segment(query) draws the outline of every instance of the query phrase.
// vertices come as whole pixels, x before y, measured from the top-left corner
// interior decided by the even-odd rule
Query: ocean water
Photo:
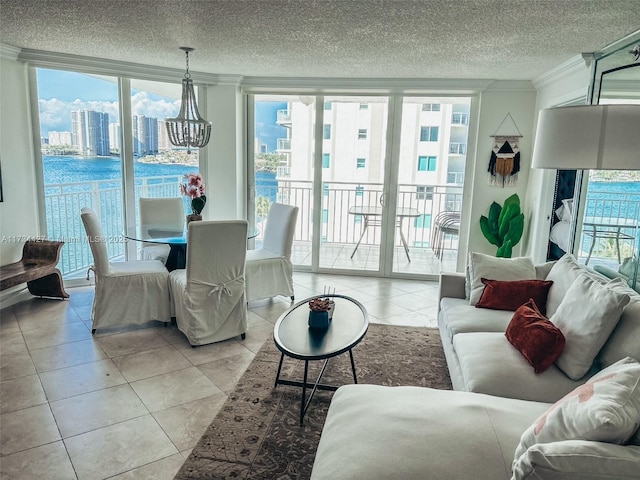
[[[121,160],[117,157],[89,157],[67,156],[43,156],[44,176],[44,185],[52,185],[73,182],[112,180],[120,180],[122,173]],[[198,171],[198,167],[176,164],[145,163],[134,161],[134,175],[138,178],[156,176],[181,176],[186,173],[193,173]]]

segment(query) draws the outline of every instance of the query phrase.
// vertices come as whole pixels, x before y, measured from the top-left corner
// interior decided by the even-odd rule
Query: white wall
[[[481,231],[479,223],[481,215],[487,216],[491,202],[495,201],[502,205],[505,199],[515,193],[519,195],[524,210],[532,148],[532,133],[536,93],[531,82],[494,82],[491,86],[481,93],[480,98],[477,141],[475,147],[475,159],[473,167],[474,179],[472,187],[469,211],[465,212],[469,219],[468,251],[478,252],[495,255],[497,248],[486,240]],[[509,112],[522,136],[520,143],[521,168],[516,185],[504,187],[489,185],[487,172],[493,146],[493,139],[490,135],[494,135]],[[514,247],[513,256],[520,256],[522,241]],[[525,219],[525,236],[527,233],[527,219]],[[505,126],[512,125],[507,119]],[[497,133],[504,133],[501,128]]]
[[[15,60],[15,53],[5,47],[0,47],[0,121],[0,163],[2,171],[2,184],[4,201],[0,203],[0,266],[17,261],[21,258],[23,244],[25,239],[39,234],[37,207],[37,193],[31,132],[29,95],[28,97],[28,69],[26,65]]]
[[[245,144],[243,134],[243,101],[238,87],[234,85],[217,85],[207,88],[207,106],[205,118],[212,122],[212,137],[206,148],[207,152],[206,156],[207,160],[205,179],[207,202],[203,215],[207,220],[224,220],[242,218],[246,218],[246,197],[244,193],[246,184],[246,168],[244,160],[244,154]]]

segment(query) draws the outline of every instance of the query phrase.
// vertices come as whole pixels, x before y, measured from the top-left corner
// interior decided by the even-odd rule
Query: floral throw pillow
[[[640,426],[640,362],[628,357],[597,373],[584,384],[578,387],[554,404],[523,433],[515,453],[514,465],[527,450],[534,445],[567,440],[581,440],[625,444]]]

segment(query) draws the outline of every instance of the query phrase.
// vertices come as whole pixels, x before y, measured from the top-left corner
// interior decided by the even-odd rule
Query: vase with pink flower
[[[190,221],[202,220],[201,213],[206,203],[205,188],[201,174],[197,173],[192,173],[183,175],[184,180],[180,187],[180,193],[190,198],[191,214],[186,216],[187,226]]]

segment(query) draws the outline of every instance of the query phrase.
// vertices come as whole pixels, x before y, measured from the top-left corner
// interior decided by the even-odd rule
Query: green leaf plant
[[[520,204],[520,200],[517,194],[514,194],[505,200],[504,205],[500,206],[497,202],[493,202],[490,207],[488,217],[483,215],[480,217],[480,226],[483,234],[490,243],[498,247],[496,254],[497,257],[512,258],[512,248],[520,241],[522,236],[524,227],[524,215],[521,211]]]

